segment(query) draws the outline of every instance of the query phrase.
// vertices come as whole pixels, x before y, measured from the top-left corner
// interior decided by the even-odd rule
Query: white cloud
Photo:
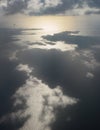
[[[12,121],[16,120],[17,117],[19,121],[20,120],[23,118],[29,116],[27,115],[31,115],[31,116],[26,122],[23,126],[23,127],[18,130],[34,130],[32,129],[41,130],[50,130],[50,124],[54,122],[56,118],[56,114],[58,106],[59,107],[64,108],[68,106],[66,105],[72,105],[78,102],[78,100],[74,98],[69,97],[63,94],[61,87],[58,86],[53,89],[49,88],[49,86],[43,83],[42,82],[42,81],[30,75],[28,79],[27,79],[25,84],[17,90],[15,94],[14,94],[12,98],[15,99],[14,102],[14,107],[18,107],[16,106],[22,103],[22,102],[21,98],[26,100],[26,104],[21,104],[23,105],[27,105],[28,107],[25,111],[21,110],[21,109],[16,112],[13,112],[3,117],[0,122],[4,122],[10,119],[14,120]]]
[[[28,107],[25,112],[24,115],[24,116],[31,115],[31,117],[20,130],[27,130],[27,128],[31,130],[35,129],[34,128],[38,130],[48,130],[49,128],[50,123],[52,123],[55,119],[55,115],[54,110],[56,110],[58,106],[63,108],[67,106],[68,105],[74,105],[72,104],[77,103],[78,100],[75,99],[67,96],[63,94],[63,93],[60,87],[57,87],[53,89],[49,88],[49,86],[41,82],[43,81],[39,80],[38,79],[31,76],[29,77],[31,78],[27,79],[26,84],[22,87],[15,93],[14,98],[16,98],[16,102],[20,96],[20,95],[26,98]]]
[[[39,13],[43,5],[44,4],[39,1],[41,0],[30,0],[28,3],[26,14],[28,10],[28,13],[32,12],[37,13]]]
[[[39,44],[35,45],[28,45],[28,47],[29,49],[36,48],[49,50],[52,49],[56,49],[62,51],[71,51],[75,50],[78,46],[75,44],[68,44],[62,41],[63,42],[58,42],[60,41],[56,42],[53,42],[53,46],[51,41],[51,45],[50,43],[48,44],[47,42],[43,44],[45,45],[37,45]]]
[[[91,72],[87,72],[86,77],[92,79],[94,76]]]
[[[62,4],[62,1],[60,0],[45,0],[45,6],[44,4],[45,9],[47,7],[55,7],[59,5],[60,4]]]
[[[28,76],[29,76],[33,69],[34,68],[29,67],[27,64],[23,65],[25,64],[20,64],[15,68],[19,71],[23,71],[26,72]]]
[[[94,70],[95,68],[100,66],[100,64],[96,59],[94,56],[94,52],[90,50],[84,50],[80,51],[80,56],[82,56],[82,60],[85,66],[86,65],[89,69]]]

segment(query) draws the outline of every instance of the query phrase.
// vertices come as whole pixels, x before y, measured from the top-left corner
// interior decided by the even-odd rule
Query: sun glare
[[[42,28],[45,34],[46,33],[53,34],[57,32],[61,31],[62,27],[62,23],[60,22],[60,18],[55,17],[51,16],[43,16],[45,17],[41,16],[43,17],[34,17],[36,18],[35,21],[35,25],[38,27]]]
[[[8,20],[7,26],[9,23],[9,26],[13,27],[12,24],[11,20],[13,19],[13,26],[15,24],[17,29],[17,27],[22,28],[35,28],[39,29],[37,28],[41,29],[39,28],[43,29],[43,32],[42,33],[48,34],[52,34],[64,31],[71,30],[72,32],[73,28],[77,27],[75,25],[75,17],[73,21],[73,17],[67,16],[68,17],[62,16],[35,16],[31,17],[19,15],[18,16],[14,17],[14,15],[12,19],[12,16],[9,16],[9,20],[7,16],[7,22]],[[17,17],[17,19],[15,18]]]
[[[68,30],[72,30],[71,29],[73,26],[73,22],[72,17],[65,17],[61,16],[63,17],[59,16],[58,17],[56,16],[44,16],[40,17],[37,17],[37,20],[34,22],[36,22],[35,26],[36,25],[44,30],[44,33],[51,34],[52,34],[64,31]]]
[[[59,30],[59,26],[57,26],[57,24],[51,21],[49,22],[50,21],[46,21],[42,23],[41,24],[41,28],[47,33],[52,33],[60,31]]]

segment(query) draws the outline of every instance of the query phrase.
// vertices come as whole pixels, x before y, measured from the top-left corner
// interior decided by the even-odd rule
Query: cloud
[[[67,44],[75,44],[81,49],[87,48],[93,45],[95,45],[99,44],[100,40],[100,38],[98,37],[87,36],[83,36],[79,35],[79,31],[63,31],[65,32],[56,33],[52,35],[46,35],[41,37],[49,41],[55,41],[55,42],[59,41],[63,41]],[[76,34],[78,35],[75,35]]]
[[[28,64],[31,66],[29,67],[34,67],[33,75],[39,79],[40,79],[51,88],[55,88],[55,86],[61,86],[65,94],[69,96],[73,96],[77,98],[81,99],[85,92],[90,90],[87,90],[87,89],[90,84],[88,83],[92,82],[86,76],[87,72],[89,72],[93,73],[95,70],[97,66],[94,66],[94,69],[93,69],[85,64],[84,62],[87,61],[89,62],[90,61],[88,55],[86,57],[81,54],[85,53],[80,51],[80,52],[76,50],[72,51],[62,51],[54,49],[49,50],[43,49],[39,49],[33,48],[35,49],[29,49],[19,53],[17,55],[19,59],[22,64]],[[95,61],[97,62],[96,59]],[[78,76],[75,76],[76,75]]]
[[[86,16],[87,15],[96,14],[100,14],[100,9],[93,9],[85,11]]]
[[[18,71],[22,71],[27,73],[28,77],[29,76],[33,69],[34,68],[29,68],[29,66],[27,65],[19,64],[16,68]]]
[[[16,44],[13,43],[16,41],[18,41],[18,39],[12,37],[19,34],[21,34],[20,29],[13,29],[1,28],[0,31],[0,129],[5,130],[9,129],[13,130],[16,124],[16,129],[23,125],[23,123],[29,118],[27,117],[24,118],[20,121],[18,121],[19,119],[16,113],[16,120],[13,115],[15,111],[17,111],[12,108],[12,102],[13,102],[11,98],[12,96],[15,92],[20,86],[20,85],[24,84],[27,77],[26,73],[22,72],[23,71],[19,71],[15,68],[19,65],[18,60],[17,61],[13,60],[13,58],[16,59],[16,54],[16,50],[21,51],[21,47],[20,47]],[[18,110],[20,107],[23,111],[26,107],[25,102],[26,101],[21,98],[22,103],[16,108]],[[12,60],[10,60],[8,59],[13,55]],[[10,116],[9,113],[12,112],[12,113]],[[15,52],[15,54],[12,53]],[[14,121],[11,120],[15,119],[14,120]],[[5,121],[5,122],[2,121],[6,120]],[[20,113],[21,115],[21,112]]]
[[[11,1],[7,0],[4,5],[1,5],[1,6],[6,13],[7,14],[23,13],[25,13],[31,15],[33,14],[34,15],[43,13],[43,11],[49,8],[53,8],[59,5],[60,4],[62,4],[61,0],[43,0],[45,1],[37,0],[38,1],[34,0],[28,0],[30,1],[26,0],[9,0]]]
[[[53,48],[50,49],[42,48],[44,45],[44,41],[38,43],[27,43],[34,48],[27,48],[21,47],[21,44],[15,45],[15,41],[22,43],[19,39],[13,38],[17,35],[23,35],[21,30],[1,29],[0,34],[1,41],[0,42],[1,47],[0,52],[0,80],[1,78],[0,87],[0,117],[3,116],[0,120],[0,129],[3,130],[12,129],[10,130],[17,129],[24,130],[36,128],[40,130],[48,129],[59,130],[73,129],[77,129],[78,125],[80,126],[80,129],[85,129],[95,127],[99,126],[99,111],[100,105],[98,104],[99,100],[100,84],[100,56],[99,38],[96,39],[95,37],[79,36],[77,31],[75,32],[62,32],[57,34],[51,35],[46,35],[50,37],[45,41],[51,48],[51,44]],[[59,48],[64,44],[65,49],[73,44],[73,45],[80,46],[72,51],[63,51]],[[12,52],[16,52],[14,56],[18,60],[9,60],[9,51],[11,55]],[[56,123],[55,128],[50,128]],[[59,44],[60,42],[60,47],[56,49]],[[36,44],[37,44],[38,48],[36,48]],[[14,51],[18,49],[18,52]],[[82,43],[83,47],[80,45]],[[88,118],[88,123],[86,122]],[[82,126],[84,122],[84,127]]]
[[[40,15],[51,14],[55,14],[72,15],[81,15],[85,14],[85,9],[86,11],[87,7],[91,9],[92,12],[92,8],[94,8],[99,9],[100,7],[100,2],[97,0],[98,1],[92,0],[69,0],[71,1],[67,0],[36,0],[38,1],[34,0],[4,0],[6,1],[1,1],[1,5],[0,6],[1,10],[5,11],[7,15],[8,14],[11,14],[22,13],[30,15]],[[91,13],[86,13],[89,14]]]
[[[31,15],[41,15],[46,14],[46,12],[50,13],[48,11],[52,9],[57,7],[62,4],[61,0],[41,0],[43,1],[39,0],[35,1],[36,0],[30,0],[28,3],[28,8],[27,6],[28,14]]]
[[[100,1],[98,0],[87,0],[88,5],[91,7],[99,8],[100,6]]]
[[[50,45],[50,42],[49,44],[46,42],[47,43],[43,42],[45,43],[41,45],[42,44],[38,45],[40,44],[37,44],[33,45],[35,44],[31,45],[27,44],[28,48],[30,49],[34,48],[45,49],[43,50],[47,49],[46,50],[54,49],[62,51],[72,51],[76,49],[77,47],[77,45],[73,44],[66,44],[63,42],[56,42],[52,44],[52,41]]]
[[[6,2],[6,6],[3,6],[3,8],[7,15],[8,14],[14,14],[20,12],[20,13],[24,11],[23,10],[27,8],[27,0],[7,0]]]
[[[16,101],[14,102],[18,102],[20,95],[24,98],[26,99],[27,105],[28,107],[25,112],[21,115],[20,114],[20,118],[23,117],[27,117],[27,115],[31,115],[31,118],[28,120],[27,121],[22,128],[19,129],[23,130],[27,130],[27,128],[31,130],[36,129],[42,130],[47,129],[49,128],[51,123],[55,120],[55,115],[57,111],[57,108],[62,107],[60,108],[64,108],[68,106],[68,105],[72,105],[76,103],[77,103],[78,100],[74,98],[69,97],[64,95],[60,87],[55,87],[54,89],[50,89],[48,85],[46,85],[36,78],[31,76],[27,79],[26,83],[15,93],[14,98],[16,98]],[[16,112],[15,115],[16,117]],[[18,116],[20,113],[17,115]]]
[[[95,57],[94,53],[90,50],[84,50],[80,52],[80,54],[83,58],[83,62],[86,66],[92,70],[94,70],[96,68],[100,67],[100,63]]]
[[[50,129],[50,124],[54,122],[56,117],[56,112],[57,114],[58,110],[59,107],[64,108],[70,105],[71,107],[74,103],[75,105],[78,101],[79,100],[71,97],[69,97],[63,94],[61,87],[58,86],[53,89],[49,88],[49,86],[43,83],[42,82],[42,81],[36,78],[31,75],[30,74],[28,79],[27,79],[25,84],[19,88],[16,92],[12,97],[14,100],[13,108],[14,106],[15,110],[17,106],[17,111],[15,112],[10,113],[7,115],[3,116],[1,120],[0,119],[0,123],[10,122],[11,123],[17,121],[16,123],[23,121],[25,119],[26,122],[25,123],[20,129],[21,130],[27,130],[27,128],[31,130],[35,129],[44,130],[44,129],[46,130]],[[19,105],[23,106],[23,101],[25,101],[24,105],[28,106],[25,110],[24,112],[21,106],[19,110],[18,108]],[[26,67],[24,64],[23,66],[25,69],[22,69],[26,71]],[[31,116],[31,117],[29,116],[30,114]],[[22,68],[22,65],[20,65],[21,66]],[[27,73],[29,73],[28,71]],[[20,69],[19,70],[20,72]],[[31,72],[31,69],[30,70]],[[26,120],[27,119],[29,120]]]
[[[0,55],[0,81],[1,79],[0,84],[0,129],[5,130],[9,129],[8,128],[13,130],[13,129],[16,124],[16,128],[18,128],[28,119],[24,119],[28,117],[26,117],[21,120],[21,122],[17,122],[17,119],[18,121],[19,117],[14,118],[10,118],[10,117],[9,113],[12,112],[12,115],[10,116],[13,116],[13,113],[14,111],[12,107],[12,100],[11,98],[12,96],[15,92],[20,86],[20,85],[24,84],[24,83],[27,78],[26,74],[22,72],[20,72],[16,70],[15,69],[17,65],[18,64],[12,61],[8,61],[10,60],[7,58],[2,57],[2,55]],[[25,105],[22,99],[23,104],[20,106],[16,108],[19,109],[21,107],[23,111],[25,109]]]
[[[88,72],[86,75],[86,77],[92,79],[94,76],[92,73]]]

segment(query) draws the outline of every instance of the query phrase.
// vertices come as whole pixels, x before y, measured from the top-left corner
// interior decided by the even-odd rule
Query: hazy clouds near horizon
[[[99,0],[83,0],[85,1],[81,0],[69,0],[71,1],[67,0],[36,0],[38,1],[34,0],[1,0],[0,3],[0,9],[1,13],[9,15],[13,14],[20,13],[31,15],[46,15],[51,14],[49,15],[54,14],[52,15],[56,14],[65,15],[63,14],[68,15],[80,15],[87,14],[85,15],[94,14],[100,14],[100,4]]]

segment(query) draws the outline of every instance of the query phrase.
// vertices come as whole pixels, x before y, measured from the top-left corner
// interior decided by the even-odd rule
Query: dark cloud
[[[87,0],[85,1],[87,5],[89,8],[90,9],[85,12],[86,15],[97,14],[97,15],[100,14],[100,1],[98,0]]]
[[[100,1],[98,0],[87,0],[87,2],[90,8],[91,7],[100,8]]]
[[[62,4],[54,8],[49,8],[44,11],[44,13],[49,14],[54,14],[52,13],[56,14],[60,14],[58,13],[63,14],[65,13],[65,11],[72,10],[76,7],[74,6],[77,6],[77,8],[82,7],[83,2],[81,1],[83,0],[70,0],[72,1],[66,0],[62,0]]]
[[[93,10],[89,11],[86,11],[85,13],[86,15],[95,14],[100,14],[100,10],[96,11],[91,11]]]
[[[46,45],[40,42],[31,42],[27,41],[26,44],[31,45]]]
[[[7,0],[7,6],[2,8],[6,11],[6,14],[13,14],[18,13],[21,12],[19,13],[23,12],[23,10],[27,8],[27,0],[12,0],[14,1],[10,0]]]
[[[92,9],[95,8],[95,9],[99,9],[100,5],[100,4],[99,0],[86,0],[88,1],[84,0],[85,1],[81,0],[56,0],[54,1],[50,0],[52,1],[42,0],[37,0],[37,2],[34,0],[7,0],[7,5],[2,5],[2,9],[7,13],[5,14],[11,14],[22,13],[30,15],[37,15],[54,14],[64,14],[69,15],[67,14],[72,15],[80,15],[83,9],[83,15],[84,13],[84,8],[88,7],[87,6],[91,9],[91,13],[93,13],[94,14],[98,14],[98,12],[96,11],[92,12]],[[79,10],[76,14],[77,9],[81,10],[80,11]],[[90,13],[86,13],[86,14],[90,14]]]
[[[59,4],[56,6],[52,7],[50,6],[44,9],[44,11],[42,8],[41,12],[39,12],[40,15],[47,14],[64,14],[65,12],[65,11],[74,9],[76,5],[78,8],[82,6],[83,3],[82,0],[69,0],[71,1],[67,0],[61,0],[61,4]],[[32,12],[31,10],[30,15],[34,15],[34,11]],[[45,0],[42,1],[44,6],[45,3]],[[37,14],[38,14],[38,13],[37,12]]]
[[[69,43],[67,44],[74,44],[78,45],[78,47],[82,49],[82,48],[86,48],[92,46],[90,45],[95,45],[99,44],[100,40],[100,38],[98,37],[87,36],[73,35],[71,34],[78,34],[78,31],[72,32],[74,31],[64,31],[66,32],[57,33],[52,35],[42,36],[44,39],[51,41],[63,41],[67,43],[65,44]]]

